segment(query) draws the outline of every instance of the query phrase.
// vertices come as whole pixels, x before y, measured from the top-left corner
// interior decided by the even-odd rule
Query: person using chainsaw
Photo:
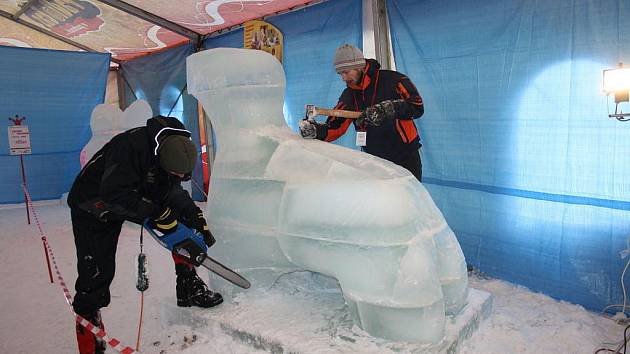
[[[299,126],[302,137],[306,139],[317,139],[329,142],[337,139],[345,133],[352,123],[357,133],[357,144],[365,152],[390,161],[407,169],[421,182],[422,168],[419,151],[421,146],[418,131],[413,119],[421,117],[424,112],[423,101],[416,88],[408,77],[398,72],[380,69],[380,65],[375,59],[365,59],[362,52],[352,45],[345,44],[337,48],[334,59],[335,69],[347,86],[341,95],[335,109],[363,112],[357,120],[330,116],[325,123],[319,123],[311,119],[302,120]]]
[[[72,304],[75,312],[99,327],[103,326],[99,310],[110,303],[110,285],[114,277],[117,244],[122,225],[125,220],[141,224],[147,219],[153,220],[153,228],[164,233],[174,232],[180,222],[201,233],[207,246],[213,246],[215,240],[199,207],[195,205],[188,192],[182,188],[181,181],[189,180],[195,165],[197,152],[190,133],[177,118],[158,116],[148,120],[145,126],[132,129],[115,136],[94,155],[76,177],[68,196],[77,256],[78,277],[75,284],[76,295]],[[173,253],[175,265],[177,305],[182,307],[195,306],[206,308],[220,304],[223,300],[221,294],[210,291],[186,258]],[[102,353],[105,349],[105,343],[77,323],[76,332],[80,353]]]

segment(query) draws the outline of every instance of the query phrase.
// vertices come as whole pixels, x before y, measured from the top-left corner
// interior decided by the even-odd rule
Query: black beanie
[[[184,174],[188,174],[192,172],[195,166],[197,155],[196,147],[189,138],[179,135],[173,135],[166,137],[159,147],[158,152],[160,166],[166,171]]]

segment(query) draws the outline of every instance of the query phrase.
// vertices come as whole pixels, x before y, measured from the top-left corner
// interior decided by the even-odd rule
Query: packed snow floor
[[[74,319],[53,270],[54,285],[50,283],[41,237],[37,224],[31,214],[31,225],[26,224],[26,213],[23,206],[5,205],[0,207],[0,258],[2,262],[0,296],[0,353],[76,353]],[[549,297],[503,281],[472,274],[469,286],[492,293],[494,300],[492,314],[472,337],[465,341],[460,353],[592,353],[606,343],[608,348],[616,347],[622,338],[624,327],[596,313],[587,311],[580,306],[554,300]],[[166,319],[175,302],[175,280],[174,267],[169,253],[145,234],[144,249],[149,261],[150,289],[144,293],[144,310],[140,340],[140,351],[146,353],[222,353],[261,353],[223,333],[217,323],[200,324],[185,321],[192,311],[214,311],[210,309],[181,309],[181,321],[176,325]],[[108,335],[121,341],[125,345],[135,348],[137,339],[140,308],[140,294],[135,287],[136,274],[135,260],[139,250],[140,227],[126,223],[119,241],[117,257],[117,274],[111,288],[112,302],[102,313]],[[69,209],[57,201],[35,203],[37,217],[52,249],[58,267],[72,294],[76,271],[76,259],[69,213]],[[107,353],[115,353],[114,349],[108,348]],[[200,272],[206,279],[207,274]]]

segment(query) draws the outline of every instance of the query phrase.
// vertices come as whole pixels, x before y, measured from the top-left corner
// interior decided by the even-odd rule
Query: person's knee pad
[[[76,294],[72,305],[75,312],[80,315],[93,313],[101,308],[109,305],[110,301],[110,293],[108,288],[104,288],[102,289],[98,289],[94,291],[88,292],[83,291]]]
[[[81,274],[87,279],[94,279],[99,273],[98,265],[94,257],[90,255],[85,256],[78,259],[78,265],[77,267],[81,270]]]

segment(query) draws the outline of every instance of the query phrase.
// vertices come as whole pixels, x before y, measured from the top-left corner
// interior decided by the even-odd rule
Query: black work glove
[[[170,207],[163,207],[158,216],[154,221],[153,225],[155,229],[165,234],[173,232],[177,229],[177,223],[178,225],[177,217]]]
[[[322,140],[326,137],[327,133],[327,129],[328,129],[326,124],[319,123],[313,120],[305,119],[299,122],[299,128],[301,136],[305,139],[317,139]]]
[[[317,131],[315,123],[311,121],[305,119],[299,122],[299,127],[301,136],[305,139],[315,139],[317,136]]]
[[[386,120],[391,120],[395,119],[396,115],[396,109],[395,105],[399,100],[386,100],[372,106],[367,107],[365,110],[357,120],[358,125],[362,125],[366,124],[368,125],[379,126]]]
[[[215,244],[216,241],[209,229],[206,219],[205,219],[202,211],[197,206],[195,215],[192,218],[192,227],[200,233],[201,233],[207,246],[210,247]]]
[[[305,119],[300,121],[300,136],[301,134],[304,139],[315,139],[317,136],[317,129],[315,128],[315,124],[308,120]]]

